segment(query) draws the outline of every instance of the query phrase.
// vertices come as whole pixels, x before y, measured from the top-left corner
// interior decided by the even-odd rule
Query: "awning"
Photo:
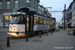
[[[71,22],[71,21],[67,23],[68,24],[72,23]]]

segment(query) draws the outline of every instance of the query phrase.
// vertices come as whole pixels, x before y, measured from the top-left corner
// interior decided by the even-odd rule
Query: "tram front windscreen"
[[[24,16],[11,16],[10,24],[25,24],[25,18],[22,17]]]

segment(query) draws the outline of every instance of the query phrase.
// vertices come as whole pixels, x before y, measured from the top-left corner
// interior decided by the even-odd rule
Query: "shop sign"
[[[11,12],[4,12],[3,15],[11,15]]]

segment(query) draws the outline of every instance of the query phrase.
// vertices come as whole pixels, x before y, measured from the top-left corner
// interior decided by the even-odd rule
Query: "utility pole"
[[[64,30],[65,30],[65,22],[66,10],[66,4],[64,4]],[[63,12],[63,11],[48,11],[51,12]],[[48,6],[47,8],[49,8]],[[50,6],[50,8],[51,8],[51,7]]]
[[[64,4],[64,31],[65,29],[65,22],[66,10],[66,4]]]

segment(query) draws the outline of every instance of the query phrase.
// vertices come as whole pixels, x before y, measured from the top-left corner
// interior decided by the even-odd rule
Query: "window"
[[[35,11],[35,2],[33,5]]]
[[[30,0],[26,0],[26,3],[30,3]]]
[[[53,26],[53,20],[51,21],[52,23]]]
[[[53,20],[51,20],[51,25],[53,25]]]
[[[11,19],[10,21],[11,25],[12,23],[15,24],[25,24],[25,18],[21,15],[19,16],[11,16],[10,19]]]
[[[18,0],[15,0],[15,8],[18,8]]]
[[[26,6],[29,7],[30,7],[30,0],[26,0]]]
[[[40,22],[39,21],[39,17],[34,17],[34,24],[39,24]]]
[[[49,24],[49,20],[47,18],[47,24]]]
[[[9,16],[4,16],[5,21],[8,21],[9,20]]]
[[[23,19],[23,16],[20,16],[18,22],[18,24],[24,24],[23,21],[24,23]]]
[[[7,0],[7,9],[10,9],[10,0]]]
[[[40,24],[44,24],[43,19],[44,18],[40,18]]]
[[[44,8],[42,8],[42,13],[44,16]]]
[[[2,0],[0,0],[0,9],[2,9]]]
[[[44,19],[44,24],[46,24],[46,19]]]
[[[55,25],[55,21],[53,19],[53,25]]]
[[[73,17],[75,14],[75,9],[73,9],[72,14]]]
[[[38,10],[41,15],[42,13],[41,14],[42,10],[40,6],[38,6]]]
[[[48,20],[48,24],[50,24],[50,21],[49,23],[50,20]]]
[[[50,26],[51,24],[51,19],[50,21]]]

